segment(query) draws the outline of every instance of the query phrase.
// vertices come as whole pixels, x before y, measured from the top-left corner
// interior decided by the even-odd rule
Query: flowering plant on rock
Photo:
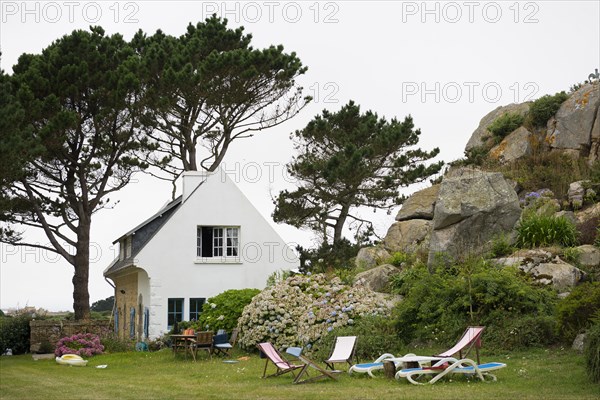
[[[65,354],[75,354],[89,357],[95,354],[101,354],[104,350],[104,346],[101,344],[99,336],[91,333],[85,333],[81,334],[78,334],[68,337],[61,338],[57,343],[55,351],[55,355],[59,357]]]
[[[240,336],[239,342],[243,347],[250,348],[261,342],[271,341],[277,349],[289,346],[309,346],[335,328],[353,324],[355,319],[365,315],[389,315],[389,309],[381,298],[371,290],[359,284],[354,286],[344,285],[338,277],[330,278],[323,273],[313,275],[296,275],[262,291],[245,308],[239,320]]]

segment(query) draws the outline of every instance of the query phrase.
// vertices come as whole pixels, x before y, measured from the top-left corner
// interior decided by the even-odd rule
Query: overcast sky
[[[586,79],[600,64],[600,10],[598,1],[459,1],[455,2],[367,1],[292,2],[280,1],[232,2],[168,1],[65,1],[45,2],[2,1],[0,15],[1,67],[10,74],[21,53],[39,53],[54,40],[76,29],[86,29],[91,25],[101,25],[110,34],[119,32],[129,39],[139,28],[152,35],[158,28],[169,34],[181,35],[189,22],[196,23],[213,14],[228,18],[231,26],[243,25],[253,36],[253,47],[258,48],[281,43],[288,52],[294,51],[309,69],[299,82],[315,100],[291,121],[250,138],[233,143],[223,165],[251,201],[286,241],[311,245],[312,235],[287,226],[274,224],[270,218],[273,208],[270,196],[294,185],[286,176],[284,166],[294,155],[288,133],[302,127],[324,109],[335,111],[351,99],[387,118],[411,115],[422,132],[419,146],[424,149],[441,148],[440,159],[448,162],[462,157],[465,144],[483,116],[498,106],[529,100],[560,91]],[[51,310],[72,310],[72,267],[56,255],[35,249],[2,246],[0,258],[0,307],[4,309],[28,306],[42,307]],[[153,214],[170,198],[170,186],[140,174],[135,182],[112,198],[121,200],[114,209],[100,211],[92,221],[92,241],[89,291],[91,302],[113,295],[113,290],[103,279],[102,272],[116,255],[111,242]],[[377,232],[383,236],[395,216],[375,214]],[[37,232],[26,231],[27,240],[46,244],[46,238]],[[427,186],[422,183],[410,191]]]

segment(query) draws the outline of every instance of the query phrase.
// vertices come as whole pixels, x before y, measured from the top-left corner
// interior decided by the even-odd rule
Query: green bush
[[[357,336],[356,354],[360,362],[369,361],[375,359],[384,353],[391,353],[395,355],[400,355],[402,350],[395,331],[393,323],[389,318],[378,316],[365,316],[356,320],[353,325],[337,328],[330,332],[315,343],[311,350],[313,358],[321,360],[325,359],[329,356],[335,340],[336,336]]]
[[[558,303],[557,310],[558,327],[562,337],[568,341],[572,341],[576,335],[591,325],[594,314],[600,311],[600,282],[587,282],[575,287],[569,295]]]
[[[101,337],[101,342],[104,347],[104,351],[108,353],[115,353],[131,351],[135,348],[135,341],[131,339],[127,338],[122,338],[117,335],[113,333],[110,333]]]
[[[496,138],[500,140],[502,139],[522,125],[524,121],[524,117],[517,113],[505,113],[500,116],[493,121],[486,129],[493,134]]]
[[[556,114],[562,103],[570,97],[563,91],[552,95],[546,95],[534,101],[529,108],[528,119],[530,123],[533,127],[545,127],[548,120]]]
[[[534,151],[531,155],[525,156],[513,162],[502,165],[495,165],[493,171],[502,172],[506,178],[514,180],[520,184],[522,190],[526,192],[531,192],[536,191],[541,188],[547,188],[554,192],[556,198],[560,200],[567,199],[567,195],[570,183],[579,180],[584,180],[588,179],[589,173],[589,166],[584,158],[573,158],[564,153],[556,152]]]
[[[29,314],[23,314],[12,317],[4,317],[0,318],[0,354],[4,353],[7,349],[12,349],[13,354],[20,354],[29,352],[30,344],[30,328],[29,324],[32,318]]]
[[[250,303],[253,297],[261,291],[257,289],[244,289],[238,290],[232,289],[224,292],[214,297],[208,299],[204,305],[198,321],[190,326],[202,330],[206,329],[214,331],[221,329],[229,332],[237,326],[238,320],[242,313],[244,307]]]
[[[487,159],[488,161],[488,153],[490,149],[485,146],[476,146],[464,151],[464,158],[456,160],[449,164],[456,167],[473,165],[482,166]]]
[[[596,236],[594,244],[595,246],[600,248],[600,225],[597,229]]]
[[[442,268],[430,274],[425,266],[419,265],[403,273],[394,282],[399,293],[405,296],[404,300],[397,305],[394,311],[394,318],[400,339],[407,344],[412,343],[416,340],[444,344],[452,343],[464,330],[467,325],[482,325],[492,329],[505,327],[509,321],[528,315],[532,317],[543,317],[551,315],[557,295],[549,289],[532,286],[515,268],[499,268],[480,260],[468,260],[466,263],[449,268]]]
[[[576,266],[579,266],[579,259],[581,255],[581,250],[575,247],[568,247],[563,249],[562,256],[564,260]]]
[[[584,350],[584,354],[586,365],[586,369],[589,379],[594,383],[600,383],[600,314],[595,318],[595,322],[587,333],[587,342]]]
[[[532,316],[526,315],[514,316],[510,316],[505,313],[501,313],[498,323],[487,327],[485,333],[485,337],[486,347],[500,349],[508,349],[515,350],[533,347],[545,347],[555,344],[560,340],[557,334],[557,323],[555,317],[546,315],[542,316]]]
[[[509,236],[505,234],[501,234],[493,238],[490,251],[490,256],[493,258],[505,256],[511,254],[514,250]]]
[[[394,252],[391,256],[387,261],[387,263],[393,265],[397,267],[404,267],[414,263],[415,261],[415,257],[414,253],[409,254],[402,252]]]
[[[530,248],[543,246],[558,245],[569,247],[575,246],[578,242],[577,235],[577,229],[573,223],[563,217],[559,217],[539,215],[534,212],[524,214],[516,229],[517,233],[516,246],[522,248]]]
[[[333,269],[354,269],[354,259],[361,247],[365,247],[371,244],[368,242],[362,241],[358,243],[353,243],[344,237],[343,239],[333,244],[324,244],[315,249],[305,249],[300,246],[296,247],[299,252],[300,264],[300,269],[302,272],[321,273],[328,272]]]
[[[289,270],[280,270],[274,272],[268,276],[266,284],[266,287],[271,287],[283,281],[289,277],[293,275],[293,272]]]

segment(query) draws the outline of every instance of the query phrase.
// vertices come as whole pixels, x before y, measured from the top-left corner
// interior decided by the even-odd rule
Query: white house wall
[[[147,271],[150,281],[146,287],[140,287],[140,292],[144,294],[145,302],[151,306],[150,314],[150,337],[156,337],[167,331],[167,298],[184,298],[184,320],[189,320],[189,298],[209,298],[229,289],[264,288],[269,275],[276,271],[297,268],[298,259],[275,231],[238,188],[221,170],[217,170],[190,196],[185,200],[177,211],[136,256],[136,265]],[[240,263],[201,263],[196,259],[197,226],[239,226]],[[149,291],[149,304],[146,295]]]

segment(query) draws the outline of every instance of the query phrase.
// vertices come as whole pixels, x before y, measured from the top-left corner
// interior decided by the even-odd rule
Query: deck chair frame
[[[334,365],[336,363],[347,363],[350,367],[353,365],[352,360],[354,358],[358,364],[358,358],[356,354],[356,348],[358,337],[356,336],[338,336],[335,340],[331,350],[330,355],[328,359],[324,361],[326,368],[330,368],[331,370],[335,370]],[[339,352],[343,352],[345,349],[346,354],[342,355],[338,355]],[[351,349],[348,353],[347,349],[351,345]],[[343,347],[340,349],[337,347],[339,346]],[[342,346],[346,346],[345,348]]]
[[[312,382],[320,379],[327,378],[334,380],[338,379],[329,371],[323,368],[307,357],[301,354],[297,357],[304,364],[300,372],[295,378],[293,382],[295,384],[299,384]],[[309,371],[311,368],[319,372],[319,375],[309,376]]]
[[[269,342],[256,344],[259,350],[266,358],[265,366],[262,378],[274,377],[288,373],[290,373],[296,378],[294,371],[304,367],[304,365],[298,365],[292,364],[284,358],[278,350]],[[267,375],[267,369],[270,361],[276,368],[276,372],[272,374]]]

